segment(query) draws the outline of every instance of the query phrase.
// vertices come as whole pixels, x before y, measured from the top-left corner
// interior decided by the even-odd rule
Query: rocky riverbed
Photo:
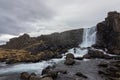
[[[69,66],[64,64],[64,61],[62,61],[56,64],[54,68],[52,68],[52,71],[60,71],[65,73],[58,73],[57,77],[53,80],[119,80],[120,77],[118,73],[117,75],[119,76],[117,78],[116,76],[115,79],[109,79],[113,77],[114,78],[113,76],[111,75],[107,76],[105,75],[103,70],[107,69],[108,67],[109,69],[108,65],[107,67],[104,66],[107,65],[111,62],[113,62],[113,61],[117,63],[118,61],[119,60],[115,61],[117,60],[112,60],[96,59],[85,59],[83,60],[75,60],[75,64],[73,65],[69,65]],[[15,74],[17,73],[10,73],[12,74],[0,75],[0,80],[22,80],[20,79],[20,75],[19,73]],[[38,74],[36,75],[40,77],[40,74]],[[118,66],[117,68],[120,68],[120,66],[116,65]],[[119,69],[118,70],[117,72],[119,72]],[[113,66],[115,65],[110,65]],[[39,68],[38,70],[40,70]],[[103,74],[102,72],[103,71]]]

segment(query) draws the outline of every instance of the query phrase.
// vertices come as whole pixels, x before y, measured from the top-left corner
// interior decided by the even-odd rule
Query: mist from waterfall
[[[85,48],[90,47],[94,44],[96,43],[96,27],[93,27],[89,28],[84,28],[83,36],[83,40],[81,44],[80,43],[80,47]]]

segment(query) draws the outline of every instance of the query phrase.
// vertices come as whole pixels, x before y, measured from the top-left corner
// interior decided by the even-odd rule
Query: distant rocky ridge
[[[7,62],[7,63],[24,62],[35,62],[43,60],[45,60],[57,57],[58,58],[63,56],[60,55],[64,53],[68,51],[67,50],[71,48],[76,47],[82,42],[83,33],[83,29],[75,29],[77,30],[64,31],[66,32],[59,33],[55,33],[48,35],[43,35],[36,37],[31,37],[27,34],[22,35],[18,37],[10,39],[10,41],[5,44],[7,45],[4,45],[0,46],[1,50],[0,48],[0,60],[3,61]],[[22,51],[26,52],[25,53],[24,57],[23,55],[22,57]],[[19,60],[16,58],[19,57]],[[12,53],[14,53],[14,57],[13,55]]]
[[[10,39],[10,41],[6,43],[6,45],[1,46],[2,48],[13,49],[23,49],[33,52],[31,53],[35,53],[45,50],[50,50],[48,49],[54,50],[54,49],[59,47],[60,48],[70,48],[78,46],[82,41],[83,31],[83,29],[75,29],[77,30],[64,31],[66,32],[59,33],[55,33],[48,35],[42,35],[38,37],[31,37],[27,34],[25,34],[21,36],[14,38]]]
[[[115,11],[111,12],[109,12],[107,18],[104,19],[106,20],[102,22],[97,24],[97,39],[96,46],[99,48],[104,48],[108,49],[108,52],[112,54],[119,54],[120,56],[120,13],[119,13]]]

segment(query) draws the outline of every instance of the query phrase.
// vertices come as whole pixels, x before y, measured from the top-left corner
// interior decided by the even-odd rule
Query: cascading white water
[[[92,45],[96,43],[96,27],[92,27],[90,28],[84,28],[83,36],[83,40],[81,44],[79,46],[81,47],[76,48],[76,53],[74,53],[74,48],[73,48],[69,50],[68,49],[68,53],[73,53],[74,55],[74,56],[78,57],[82,56],[81,57],[86,54],[88,53],[88,51],[87,47],[91,47]]]
[[[96,27],[91,27],[93,28],[85,28],[84,30],[83,37],[83,41],[80,45],[80,47],[85,48],[90,47],[94,44],[96,43]]]

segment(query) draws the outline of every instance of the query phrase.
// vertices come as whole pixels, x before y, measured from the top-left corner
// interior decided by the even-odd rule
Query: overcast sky
[[[8,41],[8,39],[19,35],[24,33],[28,33],[32,36],[37,36],[42,34],[46,34],[54,32],[59,32],[72,29],[76,29],[86,27],[90,27],[95,26],[98,22],[103,21],[109,11],[116,11],[120,12],[120,0],[0,0],[0,43],[3,43],[4,41]]]

